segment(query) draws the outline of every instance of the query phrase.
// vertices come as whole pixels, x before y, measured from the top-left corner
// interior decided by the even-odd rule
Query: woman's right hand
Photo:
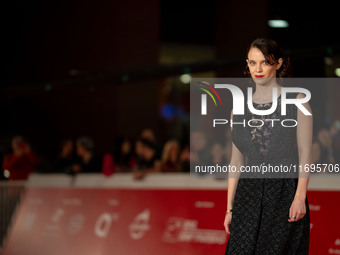
[[[229,213],[225,216],[224,226],[227,233],[228,234],[230,234],[230,226],[232,218],[232,213],[233,212]]]

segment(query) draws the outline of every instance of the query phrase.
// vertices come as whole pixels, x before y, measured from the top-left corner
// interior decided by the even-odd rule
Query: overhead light
[[[329,57],[325,57],[324,60],[325,65],[329,66],[333,65],[333,60]]]
[[[6,169],[3,171],[3,174],[5,178],[9,179],[10,175],[10,171]]]
[[[340,68],[336,68],[335,71],[335,75],[338,77],[340,77]]]
[[[186,84],[190,83],[191,79],[191,75],[187,74],[184,74],[180,76],[180,81],[185,84]]]
[[[289,25],[287,21],[286,20],[282,20],[276,19],[278,20],[268,20],[268,23],[269,27],[276,28],[285,28],[289,27]]]

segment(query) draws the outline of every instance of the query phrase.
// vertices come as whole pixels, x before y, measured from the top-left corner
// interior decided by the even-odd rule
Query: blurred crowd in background
[[[81,173],[101,173],[106,176],[110,176],[117,172],[132,172],[135,180],[139,180],[149,173],[164,172],[190,172],[190,160],[195,163],[204,162],[211,162],[211,165],[228,165],[230,161],[232,144],[231,139],[231,132],[230,128],[226,128],[226,135],[224,140],[212,143],[208,143],[207,138],[201,131],[195,131],[191,133],[191,143],[181,144],[177,139],[171,139],[162,144],[157,141],[154,131],[149,128],[145,128],[140,133],[137,139],[132,139],[128,137],[120,137],[115,139],[112,149],[103,155],[98,155],[96,152],[95,142],[91,137],[83,136],[76,139],[66,138],[60,142],[59,152],[54,161],[49,164],[44,163],[31,147],[31,143],[21,136],[14,136],[11,143],[11,152],[4,155],[2,164],[3,174],[2,178],[12,180],[23,180],[28,178],[29,174],[33,172],[54,173],[63,173],[73,175]],[[336,120],[327,128],[323,128],[317,131],[313,141],[312,158],[312,164],[340,164],[340,121]]]
[[[200,159],[213,164],[229,164],[231,152],[231,141],[230,130],[226,130],[225,139],[216,141],[199,132],[190,133],[190,82],[192,78],[244,77],[247,49],[251,41],[260,37],[271,38],[279,43],[292,63],[291,77],[321,77],[337,80],[340,76],[340,43],[338,33],[338,11],[333,1],[324,1],[319,6],[291,1],[280,2],[272,0],[258,1],[232,1],[218,0],[197,2],[183,1],[150,0],[147,5],[141,1],[68,1],[17,1],[6,1],[4,8],[5,19],[11,22],[4,24],[3,35],[5,45],[0,61],[4,74],[0,76],[0,107],[4,124],[0,127],[0,178],[9,180],[26,179],[31,172],[79,174],[86,172],[97,172],[109,176],[117,172],[133,172],[136,180],[151,172],[190,172],[190,159],[197,163]],[[325,81],[311,88],[314,123],[313,163],[339,163],[339,116],[340,102],[336,96],[340,91],[340,87],[334,82]],[[227,101],[226,110],[231,111],[231,104]]]
[[[101,173],[106,176],[110,176],[117,172],[134,172],[134,179],[142,179],[146,174],[156,172],[189,172],[190,168],[190,156],[194,161],[198,161],[201,157],[205,159],[209,158],[212,163],[228,164],[231,153],[231,143],[216,143],[211,146],[208,145],[205,135],[201,132],[194,132],[191,153],[189,144],[181,144],[177,139],[171,139],[162,144],[157,141],[153,130],[148,127],[142,130],[137,139],[133,139],[126,137],[119,137],[115,139],[112,149],[103,155],[98,155],[96,152],[95,142],[91,137],[83,136],[76,139],[63,139],[60,143],[59,154],[56,155],[55,162],[50,162],[50,164],[45,164],[32,149],[30,143],[20,136],[13,137],[11,145],[12,152],[4,156],[3,163],[4,177],[12,180],[27,179],[30,173],[34,171],[48,173],[64,173],[74,175],[81,173]]]

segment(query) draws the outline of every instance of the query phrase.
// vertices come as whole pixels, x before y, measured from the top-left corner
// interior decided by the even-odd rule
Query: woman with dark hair
[[[251,50],[255,50],[251,53],[263,55],[265,61],[264,64],[272,66],[273,65],[278,65],[276,69],[276,75],[272,77],[267,76],[266,78],[286,78],[290,76],[290,59],[284,55],[283,51],[275,41],[262,38],[260,38],[253,41],[249,47],[247,51],[248,57]],[[253,61],[249,64],[249,58],[247,58],[247,64],[244,71],[245,76],[252,77],[250,70],[249,65],[253,66]]]
[[[176,172],[180,171],[180,146],[178,141],[174,140],[170,140],[165,143],[163,151],[161,160],[162,162],[162,171],[165,172]]]
[[[281,112],[281,91],[280,78],[287,76],[289,65],[288,59],[283,56],[282,51],[275,41],[267,39],[257,39],[251,43],[247,53],[247,65],[246,74],[250,76],[257,88],[253,96],[253,107],[258,110],[270,109],[275,98],[278,106],[272,114],[261,116],[253,114],[249,110],[242,116],[231,113],[231,117],[235,123],[240,122],[242,118],[253,121],[251,126],[234,125],[232,129],[232,153],[230,165],[239,171],[234,175],[229,172],[228,179],[228,199],[227,210],[224,224],[226,231],[230,235],[225,253],[233,255],[244,254],[271,254],[275,255],[300,254],[308,254],[309,244],[310,218],[308,202],[306,193],[310,175],[298,173],[287,175],[278,175],[273,177],[247,178],[248,174],[239,170],[244,166],[271,166],[307,165],[311,163],[312,132],[312,117],[304,114],[294,105],[287,105],[285,119],[293,119],[297,121],[298,126],[285,128],[281,125],[273,125],[268,119],[283,119]],[[289,93],[286,98],[304,98],[305,94]],[[308,103],[302,105],[310,112],[312,112]],[[255,124],[263,120],[263,126]],[[276,98],[272,93],[277,90]]]
[[[103,156],[102,173],[108,177],[116,172],[131,172],[133,168],[137,166],[137,161],[133,151],[132,141],[130,139],[122,137],[118,137],[120,138],[115,139],[113,151],[112,153],[107,153]]]
[[[73,175],[80,173],[91,173],[100,172],[102,164],[101,159],[95,154],[94,149],[94,142],[92,138],[85,136],[81,136],[83,137],[78,138],[76,142],[76,146],[77,156],[78,156],[80,160],[74,164],[73,164],[71,169],[69,173]]]
[[[58,172],[62,173],[69,172],[72,167],[72,166],[77,160],[74,153],[74,143],[72,139],[63,139],[60,144],[60,153],[56,161],[54,169],[54,172]]]

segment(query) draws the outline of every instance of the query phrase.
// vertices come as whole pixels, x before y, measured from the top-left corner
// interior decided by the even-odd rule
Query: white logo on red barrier
[[[328,252],[330,254],[340,254],[340,250],[338,249],[334,249],[330,248]]]
[[[335,245],[340,245],[340,239],[336,239],[335,241]]]
[[[70,235],[74,235],[80,232],[83,228],[84,223],[85,219],[85,216],[81,213],[77,213],[70,218],[69,223],[67,228],[68,232]]]
[[[97,220],[94,228],[94,232],[97,237],[106,238],[109,233],[111,225],[113,221],[118,221],[119,217],[119,214],[116,212],[111,214],[107,212],[104,213],[100,215],[100,216]]]
[[[113,206],[118,206],[120,203],[121,202],[117,199],[109,199],[108,201],[108,205]]]
[[[42,234],[44,235],[42,236],[57,238],[55,237],[59,234],[60,226],[59,224],[62,217],[65,213],[64,209],[60,208],[58,208],[54,210],[54,212],[51,217],[49,222],[45,225],[45,229]]]
[[[199,229],[198,227],[198,221],[189,219],[171,217],[168,220],[165,231],[163,235],[163,241],[171,243],[182,242],[193,242],[209,244],[218,244],[222,245],[225,244],[227,236],[226,232],[223,230]]]
[[[312,211],[320,211],[321,207],[320,205],[313,205],[309,204],[309,209]]]
[[[22,230],[29,231],[33,228],[34,223],[37,217],[36,213],[28,213],[24,215],[24,217],[23,224],[21,226]]]
[[[78,198],[66,198],[62,200],[63,204],[65,205],[69,205],[80,206],[82,203],[82,199]]]
[[[30,204],[35,205],[42,205],[44,203],[43,199],[37,198],[31,198],[29,201]]]
[[[149,222],[150,216],[150,211],[149,209],[145,209],[144,211],[137,215],[132,223],[130,224],[129,229],[130,234],[131,238],[136,240],[141,239],[150,228]]]
[[[56,210],[55,211],[51,218],[51,222],[55,223],[59,222],[59,221],[64,214],[65,213],[63,209],[61,208],[59,208]]]
[[[210,201],[196,201],[195,203],[195,207],[198,208],[211,208],[215,207],[215,203]]]
[[[334,248],[336,249],[330,248],[329,247],[328,253],[331,254],[340,254],[340,249]],[[336,246],[340,245],[340,239],[336,239],[334,243]]]

